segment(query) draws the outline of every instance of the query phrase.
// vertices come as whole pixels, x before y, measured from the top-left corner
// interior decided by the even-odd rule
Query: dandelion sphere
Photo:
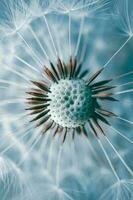
[[[47,132],[51,127],[57,125],[54,135],[58,132],[58,128],[64,131],[65,129],[65,133],[63,139],[64,143],[66,136],[68,132],[67,128],[71,129],[75,132],[76,131],[81,134],[83,131],[87,137],[87,134],[85,128],[85,124],[89,123],[91,128],[96,136],[99,134],[95,128],[96,126],[99,130],[99,131],[105,134],[99,122],[100,121],[108,125],[110,124],[106,119],[106,117],[115,117],[116,115],[109,111],[102,108],[98,101],[100,99],[102,100],[117,101],[112,97],[113,93],[105,93],[114,88],[114,86],[107,85],[112,79],[105,80],[99,81],[94,83],[95,79],[100,75],[104,68],[98,70],[90,77],[88,77],[86,81],[84,75],[82,78],[81,68],[83,64],[79,65],[77,59],[70,57],[70,61],[66,64],[59,58],[57,58],[57,63],[56,67],[52,62],[51,65],[51,69],[44,67],[44,73],[50,82],[38,81],[31,81],[38,89],[33,88],[27,92],[31,97],[27,97],[27,103],[31,105],[27,110],[32,110],[31,115],[36,114],[36,116],[30,122],[37,121],[37,127],[42,125],[42,126],[46,127],[43,133]]]
[[[60,80],[59,84],[56,83],[51,86],[51,92],[49,95],[50,100],[51,98],[50,106],[49,106],[51,117],[55,122],[64,127],[72,128],[77,127],[85,123],[92,114],[93,112],[93,100],[91,97],[91,93],[92,93],[90,88],[86,86],[85,82],[82,80]]]
[[[133,0],[0,0],[0,117],[0,200],[49,200],[133,200],[133,116],[132,112],[133,98],[133,59],[132,55],[133,47]]]

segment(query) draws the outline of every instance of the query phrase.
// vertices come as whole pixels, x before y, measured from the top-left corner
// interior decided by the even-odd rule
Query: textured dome
[[[91,89],[87,86],[83,80],[63,80],[63,79],[56,83],[52,84],[51,89],[51,93],[49,93],[49,98],[51,99],[49,108],[52,120],[53,120],[58,124],[64,127],[72,128],[77,127],[86,122],[91,115],[93,111],[93,101],[91,95]]]

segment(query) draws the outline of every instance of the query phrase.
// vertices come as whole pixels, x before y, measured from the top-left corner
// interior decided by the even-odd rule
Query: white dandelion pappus
[[[55,12],[57,7],[58,1],[59,0],[45,0],[47,1],[39,0],[30,0],[28,4],[29,4],[29,10],[34,17],[36,16],[37,17],[42,16],[54,11],[55,9]]]
[[[117,188],[123,192],[123,196],[119,197],[130,199],[133,193],[130,188],[132,181],[132,162],[125,158],[131,156],[130,151],[122,155],[121,149],[126,148],[133,144],[129,134],[123,133],[127,130],[131,133],[132,124],[132,120],[125,116],[121,117],[124,108],[120,106],[119,113],[115,116],[112,112],[118,113],[116,108],[120,103],[114,98],[118,98],[121,103],[122,95],[127,94],[130,100],[131,89],[120,87],[120,91],[116,91],[113,87],[115,81],[119,80],[120,76],[127,82],[126,76],[131,74],[121,72],[118,77],[116,70],[113,71],[113,79],[109,79],[108,73],[102,74],[104,70],[108,71],[108,64],[112,61],[116,54],[105,64],[103,62],[103,71],[94,64],[100,64],[97,56],[98,50],[95,49],[95,43],[92,41],[96,39],[101,40],[100,36],[103,32],[104,27],[100,17],[98,34],[95,36],[95,22],[94,18],[89,24],[91,10],[95,13],[104,7],[108,1],[51,1],[44,2],[36,0],[26,4],[23,0],[17,9],[21,12],[18,14],[14,14],[16,22],[19,15],[26,26],[15,26],[13,33],[10,37],[5,37],[15,42],[19,41],[13,53],[13,60],[5,68],[10,71],[10,76],[5,73],[0,75],[0,82],[7,85],[7,89],[1,88],[0,110],[3,117],[0,121],[1,129],[3,129],[1,137],[1,156],[5,155],[11,159],[15,166],[19,167],[28,178],[29,182],[25,186],[29,186],[32,196],[28,195],[28,191],[23,191],[28,197],[28,199],[61,199],[79,200],[84,199],[98,199],[100,198],[115,199],[115,191]],[[82,121],[82,112],[77,111],[78,106],[73,106],[73,101],[81,104],[80,110],[85,107],[83,102],[87,102],[87,113]],[[93,95],[84,91],[84,83],[91,88]],[[120,126],[114,126],[119,123],[123,127],[125,123],[128,128],[123,131],[119,130]],[[69,93],[62,102],[62,93],[69,89]],[[47,107],[46,102],[49,103],[49,98],[56,106]],[[90,103],[93,97],[98,102],[95,107]],[[75,90],[78,90],[76,98],[80,100],[74,100],[74,96]],[[46,114],[50,111],[44,109],[50,108],[52,118]],[[26,21],[23,19],[23,7],[25,11]],[[35,125],[39,119],[40,126],[36,128]],[[121,147],[120,142],[123,141],[125,146]],[[81,17],[79,15],[79,10],[83,11]],[[61,121],[64,117],[68,117],[66,121]],[[10,198],[2,196],[2,200]],[[97,110],[94,116],[92,114],[95,109]],[[68,96],[72,97],[68,103]],[[68,109],[69,105],[74,111]],[[61,110],[61,105],[66,107]],[[88,71],[90,71],[89,80],[88,77]],[[54,3],[56,2],[54,10],[53,7]],[[89,97],[89,104],[86,97]],[[84,126],[84,121],[88,121]],[[62,140],[65,144],[60,144]],[[53,120],[51,124],[49,119]],[[102,136],[101,132],[106,134]],[[122,50],[123,46],[117,53]],[[80,89],[80,84],[83,85]],[[68,87],[71,86],[72,90]]]
[[[116,27],[119,31],[120,33],[121,34],[125,36],[129,36],[128,37],[126,40],[120,47],[110,58],[104,66],[105,68],[112,60],[113,59],[117,56],[117,55],[125,46],[132,38],[133,36],[133,30],[132,32],[133,28],[132,22],[131,18],[132,20],[132,14],[131,10],[132,4],[130,0],[126,0],[118,1],[120,0],[116,1],[114,0],[113,10],[112,17],[115,19],[114,22],[115,23],[117,24]]]
[[[133,184],[132,180],[123,180],[119,182],[114,184],[115,185],[110,186],[112,187],[108,189],[109,190],[105,192],[100,199],[101,200],[108,199],[106,200],[111,199],[118,199],[123,200],[123,199],[127,200],[128,199],[132,199],[133,197],[132,191],[133,189]]]
[[[110,3],[110,1],[108,0],[71,0],[73,1],[67,0],[69,1],[58,0],[58,10],[59,10],[65,13],[71,12],[78,11],[82,12],[82,10],[86,10],[90,12],[91,13],[95,13],[93,12],[98,11],[104,9],[102,8],[107,9]]]
[[[133,34],[133,30],[132,15],[132,1],[130,0],[124,0],[126,1],[122,0],[123,1],[117,0],[119,1],[114,1],[114,9],[113,7],[114,17],[119,20],[117,21],[119,26],[118,25],[118,29],[119,29],[121,34],[123,34],[127,36],[132,36]]]
[[[13,0],[15,1],[8,0],[3,1],[3,0],[0,2],[0,6],[2,11],[0,17],[1,17],[0,24],[0,31],[1,37],[4,33],[4,35],[8,35],[13,34],[26,24],[28,22],[29,18],[30,17],[27,8],[28,10],[28,8],[26,4],[23,0]]]
[[[0,194],[3,200],[4,199],[12,199],[10,200],[19,199],[23,199],[24,191],[24,176],[21,171],[12,161],[5,157],[0,157],[0,190]]]

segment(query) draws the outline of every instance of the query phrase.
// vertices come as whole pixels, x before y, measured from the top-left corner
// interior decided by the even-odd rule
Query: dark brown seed
[[[113,95],[113,93],[99,93],[91,96],[97,98],[102,98],[109,97]]]
[[[95,74],[91,76],[87,82],[87,85],[89,85],[93,80],[97,78],[98,75],[102,72],[104,68],[102,68],[99,70],[95,73],[93,73]]]
[[[79,78],[81,78],[81,79],[85,77],[86,75],[87,73],[88,75],[88,70],[84,70],[80,75],[79,73]]]
[[[92,120],[95,126],[105,135],[105,134],[99,123],[98,123],[96,118],[93,118]]]
[[[42,93],[42,90],[40,94],[40,92],[36,93],[38,92],[34,92],[30,91],[32,92],[25,92],[28,94],[32,96],[39,97],[41,98],[48,97],[46,94]]]
[[[100,114],[104,115],[108,117],[116,117],[117,115],[111,112],[100,108],[101,109],[96,109],[96,111]]]
[[[98,94],[96,93],[102,92],[113,89],[114,88],[116,87],[114,86],[102,86],[104,87],[94,89],[93,92],[93,94]]]
[[[62,143],[64,143],[67,135],[67,128],[65,128],[65,132],[63,138]]]
[[[42,118],[42,117],[46,117],[44,116],[51,110],[46,110],[44,111],[39,114],[34,118],[29,122],[31,122],[36,121]]]
[[[92,131],[96,137],[98,137],[97,133],[94,127],[93,126],[91,121],[89,119],[89,124],[92,130]]]
[[[47,92],[51,92],[50,91],[48,87],[49,86],[44,83],[45,82],[40,82],[32,81],[31,82],[42,90]]]
[[[27,104],[34,105],[41,105],[45,103],[45,102],[49,102],[51,100],[49,99],[44,99],[43,101],[37,100],[39,101],[30,101],[26,102]]]
[[[104,97],[100,99],[102,100],[113,101],[118,101],[116,102],[120,101],[112,97]]]
[[[86,130],[84,126],[82,126],[82,131],[84,135],[88,138],[88,135]]]
[[[50,80],[54,82],[58,83],[58,81],[55,77],[53,73],[47,68],[45,68],[44,71]]]
[[[50,115],[49,115],[45,117],[38,123],[37,123],[36,127],[38,127],[43,124],[47,121],[48,121],[48,120],[50,117]]]
[[[51,61],[50,63],[51,67],[55,75],[57,80],[61,80],[60,79],[58,72],[57,72],[55,67]]]
[[[54,122],[55,121],[53,121],[49,122],[46,126],[45,124],[45,129],[43,130],[43,134],[45,134],[52,126]]]
[[[67,67],[65,63],[63,63],[64,69],[64,76],[65,78],[68,77],[68,71]]]
[[[110,125],[110,123],[103,117],[97,113],[95,113],[95,117],[104,123],[108,125]]]
[[[42,102],[46,101],[50,101],[50,99],[41,97],[32,97],[30,98],[26,98],[27,101],[38,101]]]
[[[72,66],[73,64],[73,68],[71,76],[73,77],[74,76],[77,64],[77,61],[74,57],[73,61]]]
[[[64,69],[61,61],[59,57],[58,57],[57,61],[57,65],[59,73],[61,78],[64,78]]]
[[[30,107],[24,110],[38,110],[43,109],[49,106],[49,104],[42,104],[44,105],[39,105]]]
[[[73,77],[78,77],[81,72],[82,64],[80,63],[77,67],[77,70],[76,68],[74,75],[73,73]]]
[[[69,74],[69,79],[73,78],[72,77],[73,69],[73,62],[72,64],[73,60],[72,62],[72,57],[70,57],[70,60],[68,65],[67,66]]]
[[[81,132],[81,127],[76,127],[76,130],[78,134],[81,134],[82,130]]]
[[[58,132],[59,125],[58,124],[54,132],[53,137],[55,137]]]
[[[43,108],[43,109],[36,110],[29,113],[29,115],[34,115],[40,113],[46,109],[47,108]]]
[[[73,128],[72,134],[72,138],[74,141],[75,135],[75,130]]]
[[[100,81],[89,86],[92,87],[100,87],[112,81],[112,79],[107,80],[101,81]]]

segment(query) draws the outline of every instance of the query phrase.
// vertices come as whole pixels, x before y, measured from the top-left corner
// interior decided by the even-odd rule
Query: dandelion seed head
[[[125,55],[128,50],[122,51],[127,42],[117,50],[113,44],[120,44],[119,37],[111,37],[115,34],[111,30],[116,28],[109,15],[111,0],[12,0],[0,0],[0,6],[2,11],[0,15],[0,35],[7,37],[2,38],[3,43],[0,47],[0,90],[1,94],[0,99],[0,112],[2,116],[0,120],[1,140],[0,150],[3,157],[5,155],[10,159],[0,158],[0,197],[3,200],[40,199],[38,200],[51,199],[68,199],[72,200],[87,199],[99,199],[103,193],[102,199],[106,200],[121,199],[132,199],[132,181],[127,180],[126,185],[121,181],[132,174],[132,146],[131,129],[132,121],[130,111],[131,105],[127,103],[132,101],[126,84],[123,88],[117,85],[123,80],[117,81],[119,75],[123,77],[124,83],[128,84],[132,77],[126,78],[127,71],[131,69],[126,60],[129,56],[124,56],[124,63],[121,62],[120,51]],[[111,10],[112,15],[118,14],[115,20],[118,28],[120,21],[122,30],[127,35],[132,35],[131,11],[124,14],[123,4],[124,0],[117,0],[120,12],[115,13]],[[25,187],[21,199],[18,193],[21,193],[22,180],[24,180]],[[26,189],[30,186],[32,196],[29,195]],[[117,184],[110,189],[115,181],[122,184]],[[121,188],[116,196],[116,189]],[[62,146],[60,140],[65,142]],[[126,91],[126,98],[123,97]],[[121,192],[127,188],[126,192]],[[125,102],[128,96],[129,100]],[[117,162],[119,158],[121,162]],[[122,195],[118,195],[120,191]]]
[[[82,80],[60,80],[60,81],[57,85],[56,83],[51,86],[51,93],[48,95],[51,100],[49,108],[50,109],[51,119],[53,120],[60,125],[64,127],[70,127],[72,128],[77,127],[85,123],[92,114],[93,112],[93,101],[91,97],[91,90],[90,88],[86,86],[85,82]]]
[[[44,128],[47,123],[45,130],[42,132],[44,133],[51,128],[56,125],[61,128],[61,133],[63,129],[65,131],[63,141],[64,142],[68,132],[67,128],[73,129],[80,134],[84,132],[87,137],[87,134],[85,128],[85,123],[90,123],[90,126],[94,133],[97,137],[97,130],[94,128],[97,127],[104,135],[104,132],[98,121],[99,120],[104,123],[109,125],[109,122],[103,117],[111,117],[115,116],[115,114],[107,110],[102,109],[97,100],[101,97],[101,100],[105,100],[114,101],[114,98],[110,97],[114,94],[105,92],[115,87],[107,85],[111,80],[104,80],[92,83],[103,70],[103,68],[99,69],[90,77],[85,80],[84,81],[86,72],[81,75],[81,70],[82,64],[78,64],[76,58],[70,57],[68,64],[65,64],[59,57],[57,60],[57,67],[51,61],[51,70],[45,66],[44,74],[49,82],[39,81],[32,81],[32,83],[39,89],[33,88],[26,93],[32,97],[27,97],[27,104],[32,105],[25,110],[31,110],[31,115],[37,115],[30,122],[38,121],[37,126],[38,127],[42,125]],[[59,131],[57,127],[55,134]]]

